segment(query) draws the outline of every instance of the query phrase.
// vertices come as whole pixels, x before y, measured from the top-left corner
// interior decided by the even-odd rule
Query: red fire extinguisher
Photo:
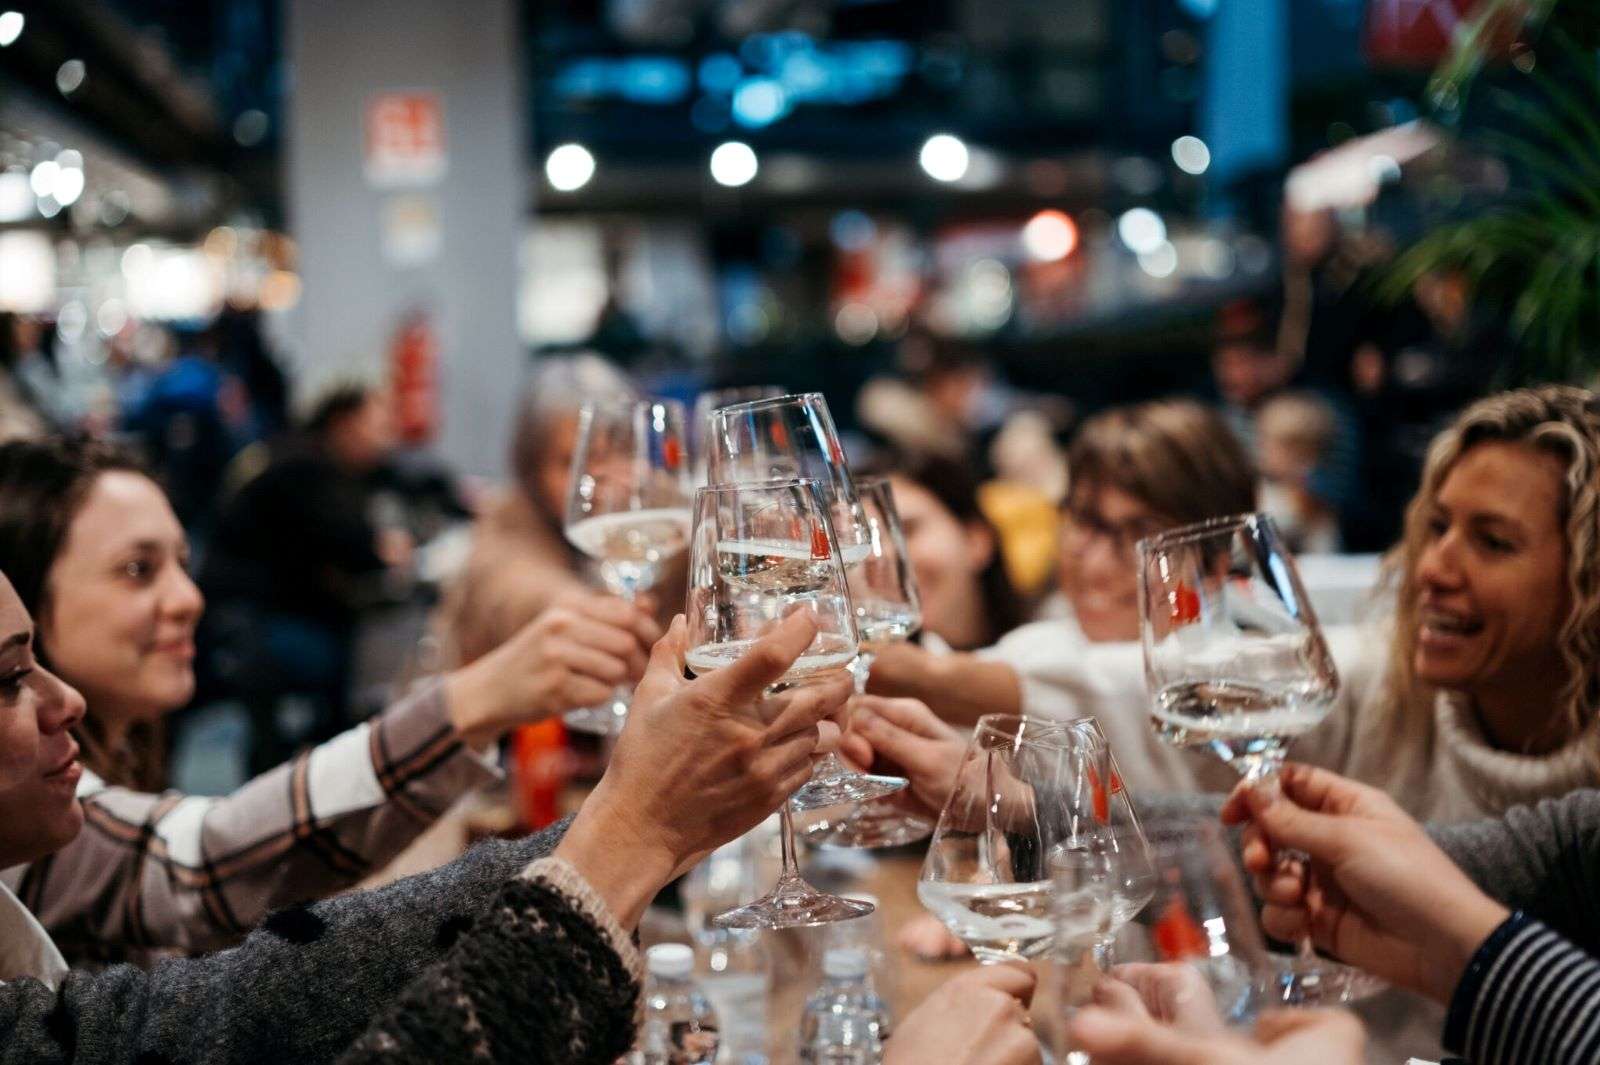
[[[437,383],[438,341],[429,316],[424,311],[416,311],[407,316],[391,342],[392,379],[397,429],[401,439],[405,444],[419,445],[431,442],[437,430],[438,387]]]

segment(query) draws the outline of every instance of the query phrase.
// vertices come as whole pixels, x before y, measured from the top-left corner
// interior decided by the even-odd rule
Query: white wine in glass
[[[1334,709],[1339,686],[1337,671],[1293,560],[1270,516],[1247,514],[1177,528],[1140,541],[1137,546],[1141,634],[1154,728],[1174,746],[1206,750],[1237,770],[1250,786],[1273,792],[1291,741],[1319,726]],[[1367,995],[1381,986],[1358,971],[1320,957],[1305,939],[1294,959],[1284,959],[1276,995],[1287,1005],[1334,1005]]]
[[[759,399],[712,410],[708,426],[708,475],[710,485],[761,483],[782,478],[815,479],[831,520],[839,554],[851,571],[870,560],[873,533],[826,402],[819,392]],[[832,754],[819,760],[811,781],[795,796],[796,807],[806,810],[886,796],[906,788],[906,778],[857,773]],[[784,581],[794,574],[803,578],[804,559],[791,558],[788,565],[776,565]]]
[[[565,536],[577,549],[596,562],[606,589],[630,601],[659,582],[666,569],[688,544],[690,491],[684,436],[683,407],[672,401],[585,405],[581,412],[565,516]],[[564,721],[575,730],[608,733],[621,731],[631,693],[627,688],[619,688],[607,703],[570,712]]]
[[[824,502],[815,481],[793,480],[766,484],[710,486],[697,492],[691,536],[689,587],[686,614],[689,649],[685,657],[689,670],[701,676],[738,660],[756,642],[797,611],[810,614],[818,629],[812,643],[768,691],[760,713],[770,720],[787,692],[830,673],[841,673],[858,652],[858,638],[842,561]],[[713,917],[712,924],[722,928],[780,928],[823,924],[870,914],[872,905],[820,892],[804,880],[799,872],[789,801],[780,808],[783,865],[777,885],[762,899]]]

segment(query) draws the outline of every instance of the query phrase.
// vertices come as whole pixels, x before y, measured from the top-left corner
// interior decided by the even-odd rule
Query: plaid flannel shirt
[[[386,863],[468,790],[499,778],[498,770],[460,742],[448,719],[442,685],[434,682],[390,707],[380,715],[250,781],[229,796],[213,798],[172,793],[151,794],[110,786],[87,772],[79,788],[86,825],[75,841],[44,859],[0,874],[70,957],[114,960],[156,951],[204,952],[232,945],[275,908],[337,893]]]

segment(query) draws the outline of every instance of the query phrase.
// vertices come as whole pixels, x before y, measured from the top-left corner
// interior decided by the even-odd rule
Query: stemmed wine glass
[[[599,564],[600,577],[609,591],[631,601],[661,580],[665,566],[688,544],[690,496],[683,407],[674,401],[587,404],[582,408],[565,513],[565,534],[570,543]],[[630,688],[620,686],[607,703],[568,712],[564,721],[575,730],[612,734],[621,730],[631,696]]]
[[[816,638],[779,681],[769,687],[761,709],[764,717],[775,717],[786,692],[831,671],[844,669],[858,651],[858,637],[842,560],[826,506],[814,480],[791,480],[764,484],[712,486],[697,491],[691,539],[689,590],[686,611],[689,647],[685,660],[691,671],[700,676],[739,658],[756,641],[796,611],[809,612],[819,626]],[[820,892],[799,876],[789,802],[780,808],[783,864],[778,884],[764,898],[712,918],[716,927],[777,928],[821,924],[870,914],[873,906]]]
[[[1248,513],[1178,528],[1138,542],[1141,636],[1154,725],[1163,739],[1175,746],[1207,750],[1238,771],[1250,786],[1274,793],[1279,787],[1278,775],[1292,739],[1316,728],[1334,709],[1339,683],[1335,666],[1293,560],[1270,516]],[[1308,939],[1301,942],[1298,957],[1279,974],[1279,992],[1284,1003],[1301,1005],[1341,1003],[1374,988],[1359,972],[1317,956]]]
[[[921,609],[914,573],[909,562],[903,528],[887,478],[858,478],[856,486],[870,535],[868,556],[847,571],[861,639],[861,651],[851,666],[858,694],[864,693],[873,660],[884,645],[908,640],[921,628]],[[845,847],[887,847],[907,844],[927,837],[933,830],[933,821],[905,807],[904,794],[857,803],[843,813],[813,822],[803,832],[808,842]]]
[[[980,718],[931,841],[918,884],[918,898],[983,963],[1032,958],[1048,951],[1055,937],[1050,864],[1054,856],[1078,844],[1103,826],[1096,816],[1096,784],[1110,780],[1107,748],[1087,732],[1055,721],[1008,715],[987,715]]]
[[[1056,859],[1056,974],[1060,985],[1058,1015],[1050,1019],[1057,1060],[1072,1065],[1088,1060],[1065,1039],[1066,1022],[1091,999],[1103,969],[1093,958],[1101,942],[1102,920],[1117,928],[1138,913],[1118,910],[1117,898],[1133,898],[1142,912],[1131,961],[1183,969],[1159,974],[1162,984],[1185,995],[1185,1009],[1197,1019],[1204,1012],[1214,1024],[1245,1028],[1254,1021],[1270,965],[1252,901],[1215,819],[1180,816],[1156,821],[1137,833],[1114,825]]]
[[[836,534],[844,566],[852,569],[867,560],[872,550],[872,532],[826,402],[820,393],[810,393],[757,400],[714,409],[708,420],[708,476],[710,485],[745,484],[792,478],[815,480]],[[831,753],[818,761],[812,779],[793,799],[798,809],[810,809],[860,801],[891,794],[907,786],[905,778],[857,773]]]

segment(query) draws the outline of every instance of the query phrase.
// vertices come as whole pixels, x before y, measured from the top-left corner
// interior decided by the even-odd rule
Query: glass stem
[[[1258,761],[1250,767],[1245,778],[1250,787],[1264,798],[1275,801],[1283,798],[1280,771],[1282,764],[1281,758]],[[1301,865],[1308,860],[1308,856],[1296,850],[1277,850],[1274,854],[1274,864],[1281,870]],[[1319,962],[1315,946],[1309,934],[1299,937],[1296,943],[1296,957],[1303,962]]]
[[[800,876],[796,852],[796,847],[790,802],[786,799],[780,808],[782,868],[781,881],[796,879]]]

